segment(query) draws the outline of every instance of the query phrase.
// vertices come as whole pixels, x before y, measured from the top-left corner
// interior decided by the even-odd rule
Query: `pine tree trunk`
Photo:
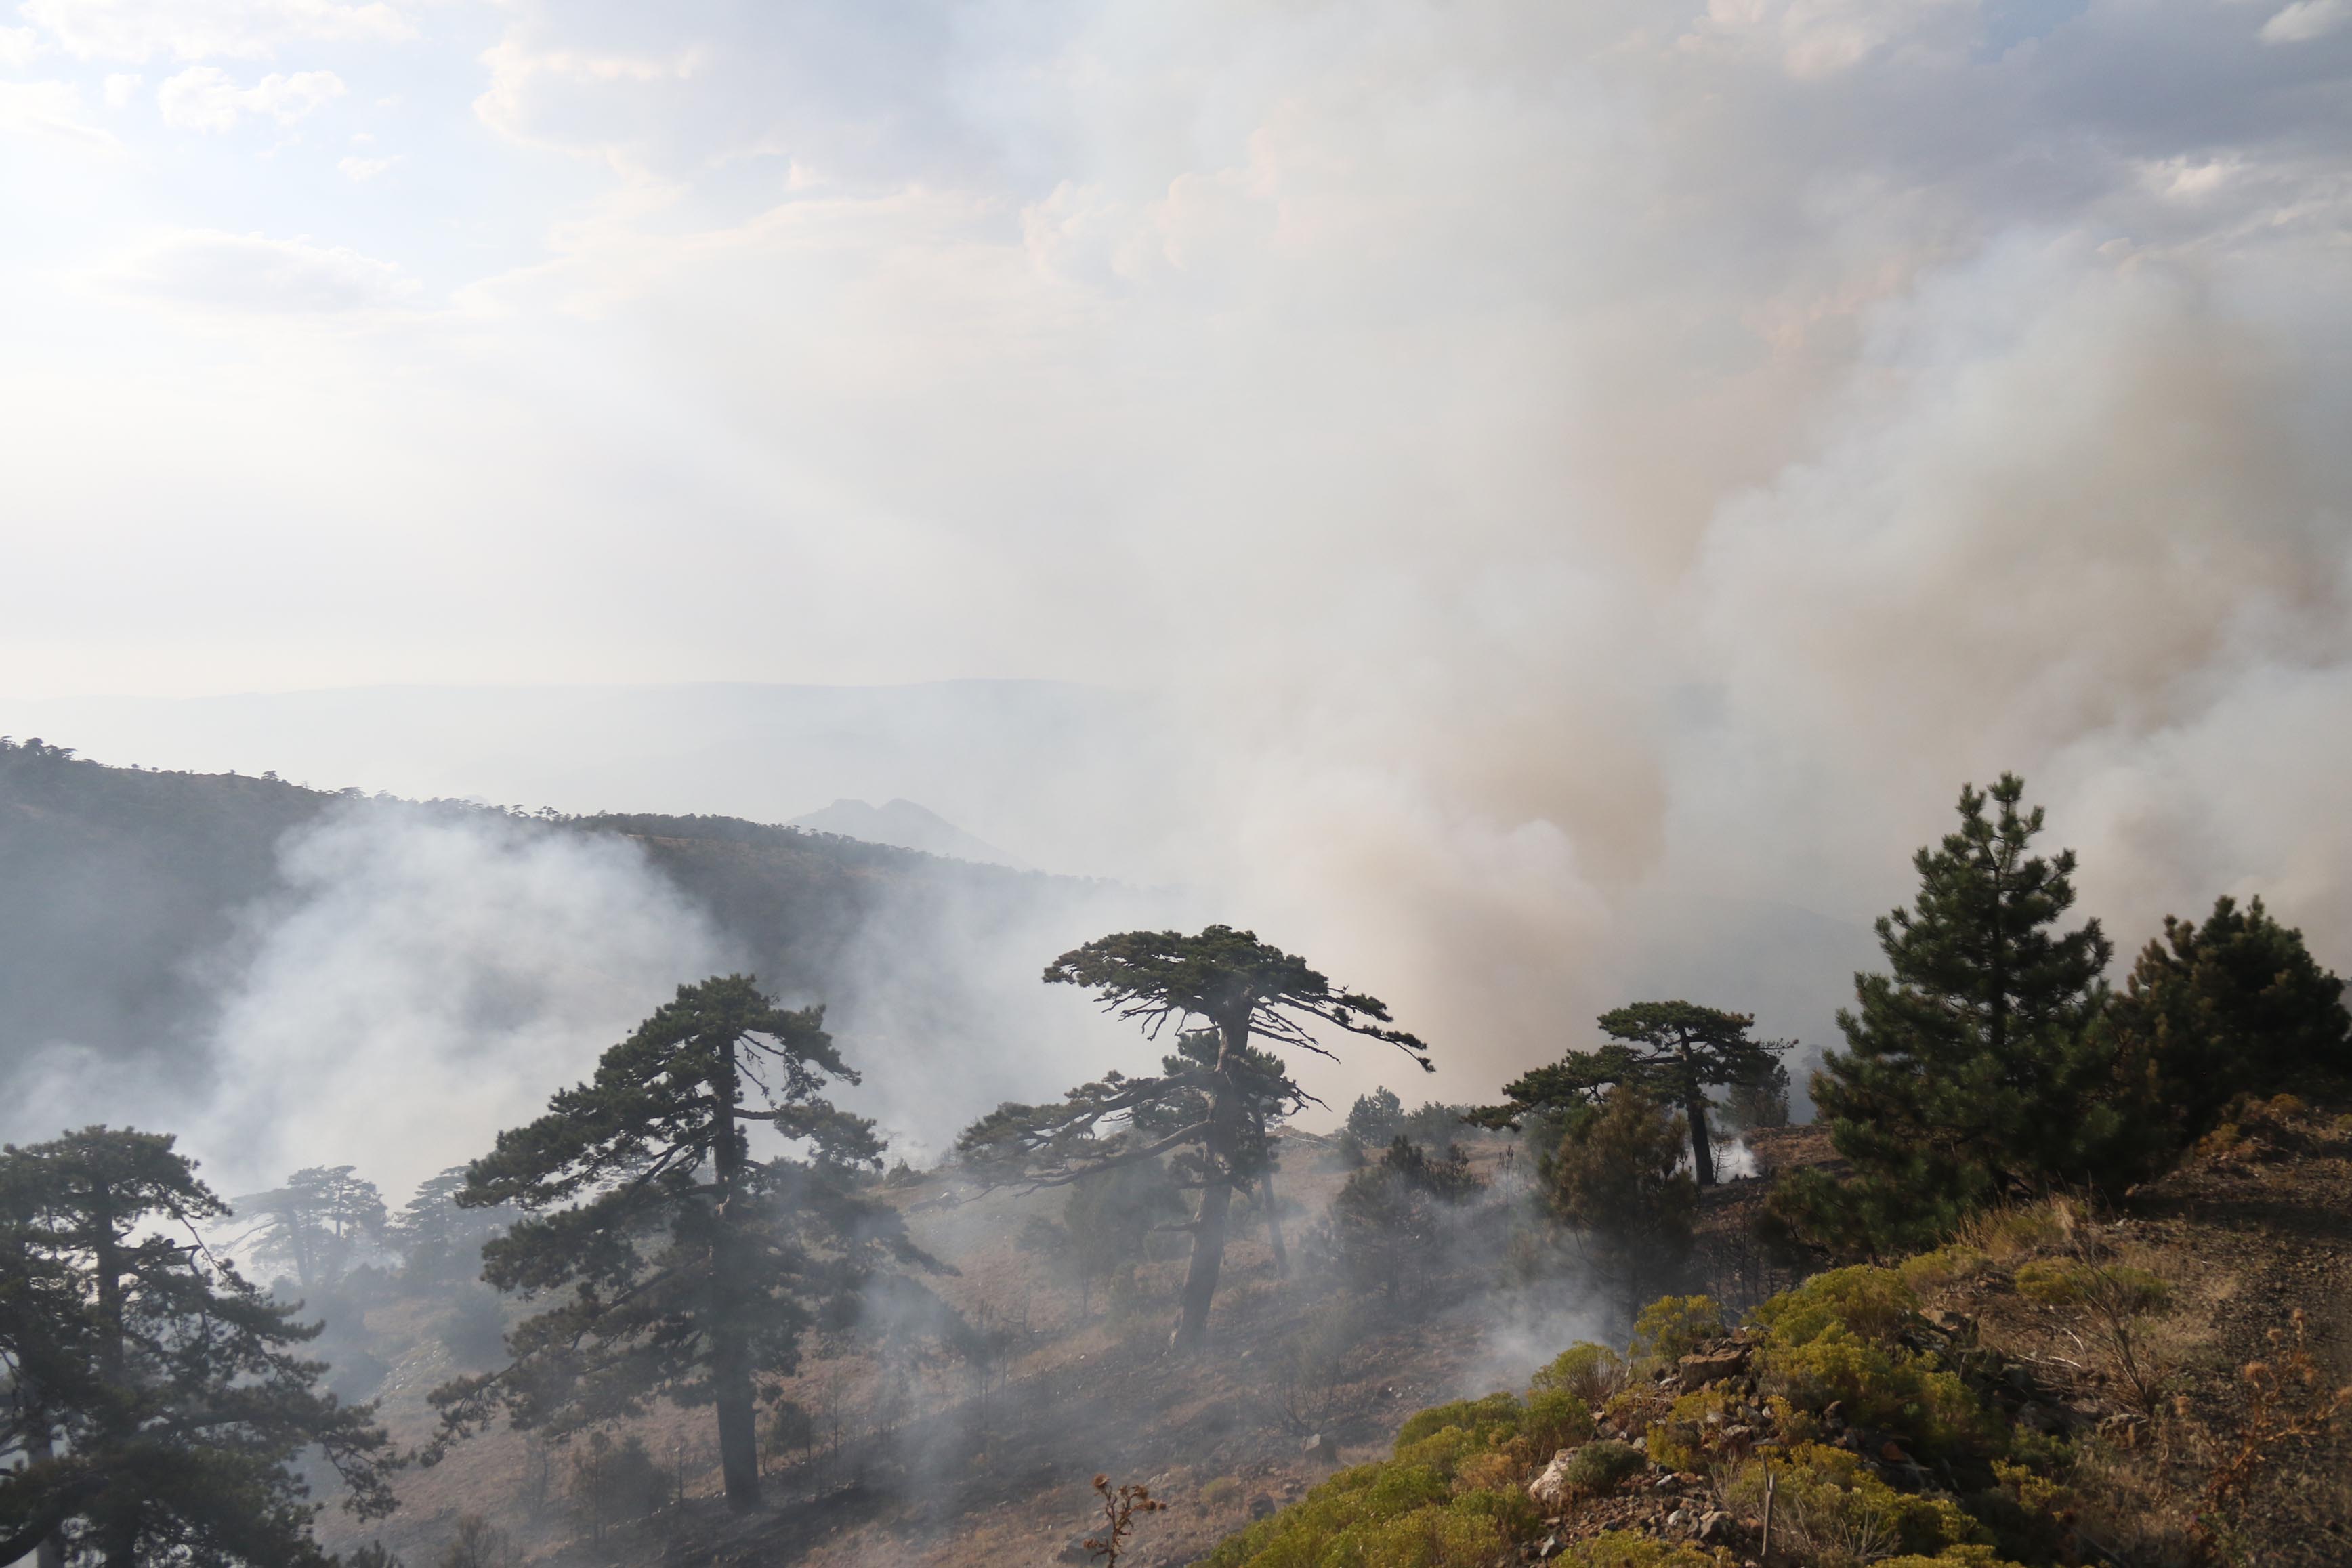
[[[61,1533],[53,1531],[39,1542],[36,1551],[36,1568],[63,1568],[64,1559]],[[48,1422],[45,1415],[40,1419],[37,1436],[26,1443],[27,1458],[36,1466],[54,1458],[54,1448]]]
[[[1286,1251],[1278,1217],[1278,1202],[1275,1186],[1271,1155],[1269,1151],[1267,1168],[1263,1172],[1261,1191],[1276,1280],[1286,1280],[1288,1276]]]
[[[1206,1183],[1193,1226],[1193,1248],[1181,1299],[1181,1316],[1171,1340],[1171,1348],[1183,1353],[1200,1349],[1207,1343],[1209,1316],[1221,1270],[1233,1186],[1233,1164],[1244,1111],[1242,1098],[1227,1072],[1226,1061],[1239,1058],[1248,1045],[1249,1012],[1246,1003],[1236,1015],[1218,1019],[1221,1043],[1205,1147]]]
[[[1686,1087],[1685,1105],[1693,1152],[1694,1172],[1701,1187],[1716,1185],[1717,1179],[1711,1147],[1711,1134],[1706,1116],[1706,1099],[1703,1086],[1694,1084]]]
[[[1220,1171],[1213,1175],[1203,1191],[1194,1224],[1192,1251],[1181,1299],[1181,1314],[1170,1343],[1177,1351],[1197,1350],[1206,1344],[1209,1314],[1221,1270],[1232,1189],[1230,1180]]]
[[[737,1090],[730,1059],[725,1081],[714,1086],[719,1108],[714,1151],[719,1226],[712,1259],[712,1379],[725,1496],[730,1506],[739,1511],[755,1508],[761,1500],[753,1383],[751,1375],[746,1303],[739,1299],[740,1285],[733,1230],[744,1220],[737,1202],[743,1157],[737,1143],[734,1107]]]

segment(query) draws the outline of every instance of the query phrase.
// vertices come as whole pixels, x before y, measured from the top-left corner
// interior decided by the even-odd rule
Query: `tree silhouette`
[[[349,1269],[361,1244],[382,1237],[386,1222],[386,1207],[375,1185],[356,1176],[354,1166],[311,1167],[293,1173],[281,1188],[234,1199],[236,1213],[261,1219],[245,1239],[257,1240],[256,1256],[288,1266],[298,1287],[306,1291],[336,1283]]]
[[[1305,961],[1229,926],[1213,925],[1191,937],[1175,932],[1133,932],[1107,936],[1061,956],[1044,972],[1045,983],[1076,985],[1093,991],[1107,1010],[1139,1024],[1149,1040],[1172,1023],[1183,1038],[1157,1077],[1130,1078],[1115,1071],[1067,1092],[1061,1104],[1006,1104],[966,1130],[958,1144],[968,1166],[988,1181],[1024,1179],[1034,1185],[1058,1185],[1122,1165],[1170,1155],[1180,1177],[1202,1194],[1191,1224],[1193,1246],[1171,1344],[1182,1350],[1202,1346],[1222,1264],[1232,1194],[1263,1175],[1266,1124],[1313,1102],[1289,1075],[1282,1052],[1297,1050],[1331,1056],[1311,1030],[1318,1023],[1393,1044],[1432,1071],[1422,1040],[1392,1026],[1388,1008],[1373,997],[1336,988]]]
[[[856,1172],[879,1168],[884,1147],[868,1121],[838,1111],[818,1092],[831,1082],[857,1082],[822,1026],[822,1008],[786,1011],[759,992],[750,977],[732,976],[687,987],[602,1058],[593,1081],[555,1093],[545,1116],[499,1135],[495,1152],[474,1163],[458,1203],[468,1208],[514,1204],[526,1217],[484,1247],[485,1278],[499,1290],[557,1300],[509,1334],[511,1364],[436,1390],[445,1426],[431,1458],[502,1410],[516,1427],[547,1427],[559,1436],[640,1411],[653,1396],[714,1406],[727,1500],[740,1509],[759,1500],[754,1378],[793,1370],[801,1333],[822,1308],[851,1299],[884,1256],[926,1264],[894,1209],[859,1195]],[[746,1125],[766,1122],[805,1157],[751,1158]]]
[[[1847,1250],[1885,1253],[1934,1241],[1970,1208],[2007,1193],[2107,1181],[2139,1133],[2118,1089],[2111,1032],[2095,1027],[2106,999],[2101,975],[2113,953],[2095,919],[2064,934],[2053,929],[2074,902],[2072,851],[2046,859],[2030,852],[2044,813],[2020,810],[2023,782],[2005,774],[1989,792],[1962,788],[1959,829],[1914,857],[1921,883],[1914,909],[1897,909],[1876,923],[1890,972],[1856,976],[1856,1007],[1837,1016],[1848,1050],[1829,1054],[1812,1081],[1812,1094],[1854,1176],[1836,1186],[1817,1171],[1795,1172],[1774,1198],[1777,1212],[1815,1239]]]
[[[347,1486],[346,1506],[366,1518],[394,1507],[385,1475],[396,1462],[369,1406],[346,1406],[314,1387],[324,1367],[296,1354],[316,1333],[206,1251],[197,1228],[230,1213],[165,1135],[94,1126],[47,1143],[0,1151],[0,1329],[10,1375],[0,1419],[0,1445],[26,1457],[20,1467],[0,1472],[0,1563],[54,1541],[61,1556],[126,1568],[141,1563],[328,1564],[310,1533],[316,1511],[294,1462],[305,1449],[319,1448]]]
[[[1475,1113],[1483,1124],[1516,1126],[1529,1113],[1555,1114],[1595,1103],[1610,1084],[1630,1083],[1682,1110],[1696,1177],[1701,1186],[1715,1185],[1708,1088],[1769,1083],[1792,1042],[1753,1040],[1748,1035],[1753,1017],[1675,1000],[1636,1003],[1601,1014],[1597,1021],[1611,1041],[1594,1052],[1571,1052],[1559,1062],[1536,1070],[1506,1086],[1507,1103]]]

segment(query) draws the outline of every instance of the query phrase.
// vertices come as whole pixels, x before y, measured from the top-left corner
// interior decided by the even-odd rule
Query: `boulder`
[[[1684,1356],[1677,1363],[1676,1375],[1680,1387],[1685,1392],[1740,1375],[1746,1369],[1751,1351],[1748,1345],[1736,1343]]]
[[[1528,1485],[1528,1494],[1530,1500],[1548,1513],[1564,1512],[1571,1497],[1572,1490],[1567,1475],[1576,1449],[1565,1448],[1557,1451],[1543,1471]]]
[[[1317,1434],[1307,1438],[1301,1451],[1308,1458],[1323,1463],[1335,1463],[1338,1457],[1338,1447],[1335,1440],[1327,1434]]]

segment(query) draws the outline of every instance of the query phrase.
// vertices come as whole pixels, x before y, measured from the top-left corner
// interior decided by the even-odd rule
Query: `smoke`
[[[83,164],[27,166],[20,206],[64,261],[10,293],[49,321],[0,381],[27,511],[51,519],[20,560],[51,588],[0,636],[26,689],[268,686],[294,666],[322,681],[912,680],[955,674],[1073,676],[1153,693],[1173,758],[1102,747],[1101,809],[1031,813],[1045,842],[962,824],[1035,862],[1202,888],[1204,904],[1383,998],[1438,1047],[1435,1093],[1465,1100],[1581,1038],[1600,1009],[1661,984],[1812,1044],[1962,780],[2022,770],[2121,946],[2221,892],[2261,893],[2337,967],[2352,967],[2352,899],[2334,791],[2352,717],[2347,589],[2352,287],[2344,267],[2352,33],[2210,4],[1535,5],[1381,0],[1351,7],[984,5],[899,17],[594,3],[501,11],[497,42],[416,67],[402,178],[458,194],[360,219],[226,196],[261,163],[219,142],[216,228],[343,246],[421,285],[319,317],[235,306],[257,290],[67,292],[53,277],[121,277],[129,219],[77,230],[69,214],[139,198]],[[196,496],[221,572],[142,533]],[[304,124],[360,133],[373,55],[327,62],[354,88]],[[104,397],[70,397],[92,345],[134,359]],[[1340,1101],[1394,1068],[1362,1051],[1312,1085]],[[934,1007],[887,1026],[900,1041],[942,1033]],[[931,798],[886,780],[829,793]]]
[[[216,1172],[259,1186],[301,1166],[350,1164],[395,1195],[423,1177],[488,1152],[491,1134],[538,1115],[552,1090],[586,1079],[599,1055],[685,982],[733,967],[725,940],[626,841],[562,833],[491,814],[358,803],[290,836],[280,847],[282,890],[247,912],[243,942],[219,961],[224,984],[214,1091],[187,1137]]]

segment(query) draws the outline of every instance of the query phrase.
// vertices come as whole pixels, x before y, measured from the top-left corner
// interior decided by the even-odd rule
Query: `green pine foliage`
[[[1786,1070],[1780,1061],[1793,1042],[1752,1040],[1753,1017],[1675,1000],[1636,1003],[1604,1013],[1597,1019],[1609,1042],[1592,1051],[1572,1051],[1557,1063],[1537,1069],[1505,1086],[1506,1103],[1472,1113],[1484,1125],[1518,1127],[1529,1114],[1572,1113],[1597,1103],[1610,1085],[1628,1084],[1680,1109],[1688,1135],[1696,1179],[1702,1187],[1715,1183],[1708,1090],[1725,1086],[1766,1095],[1776,1080],[1783,1091],[1781,1121],[1785,1121]]]
[[[1600,1113],[1571,1123],[1549,1162],[1549,1205],[1557,1220],[1573,1230],[1591,1262],[1614,1285],[1626,1322],[1632,1321],[1640,1302],[1674,1283],[1692,1249],[1698,1191],[1691,1174],[1679,1168],[1685,1147],[1685,1124],[1636,1085],[1622,1082],[1608,1092]]]
[[[2352,1016],[2344,1005],[2344,981],[2314,960],[2299,931],[2276,922],[2257,897],[2243,908],[2225,895],[2201,925],[2168,916],[2162,936],[2144,948],[2109,1012],[2128,1081],[2138,1090],[2163,1154],[2184,1146],[2215,1128],[2231,1101],[2242,1095],[2263,1097],[2352,1078]]]
[[[513,1363],[495,1372],[451,1382],[432,1396],[444,1416],[442,1448],[502,1413],[516,1426],[566,1434],[640,1412],[653,1396],[715,1407],[726,1496],[739,1508],[758,1500],[754,1382],[793,1371],[802,1333],[828,1308],[841,1309],[887,1260],[929,1264],[908,1240],[898,1211],[862,1194],[859,1174],[880,1169],[883,1148],[869,1122],[837,1110],[820,1092],[832,1082],[857,1082],[822,1026],[822,1009],[782,1010],[740,975],[689,985],[601,1059],[593,1081],[558,1092],[540,1120],[499,1134],[495,1152],[474,1163],[458,1202],[468,1208],[513,1204],[525,1217],[483,1249],[486,1280],[499,1290],[552,1302],[509,1332]],[[803,1153],[761,1163],[751,1159],[746,1125],[764,1121]]]
[[[1959,829],[1914,858],[1921,883],[1914,908],[1895,910],[1876,925],[1889,972],[1857,976],[1857,1006],[1838,1014],[1847,1050],[1827,1055],[1812,1095],[1853,1176],[1842,1185],[1805,1172],[1776,1196],[1777,1211],[1809,1239],[1850,1254],[1888,1255],[1933,1243],[1970,1210],[2004,1195],[2076,1184],[2109,1186],[2130,1179],[2137,1125],[2118,1097],[2115,1046],[2098,1022],[2112,948],[2095,919],[2067,932],[2057,929],[2074,902],[2073,852],[2045,858],[2031,852],[2044,813],[2021,810],[2022,781],[2005,774],[1990,792],[1962,789]]]
[[[1203,1346],[1221,1270],[1233,1196],[1271,1178],[1270,1126],[1308,1103],[1284,1060],[1289,1051],[1331,1055],[1315,1036],[1317,1024],[1393,1044],[1431,1071],[1424,1043],[1398,1028],[1379,998],[1337,987],[1303,960],[1227,925],[1211,925],[1193,936],[1171,931],[1116,933],[1064,954],[1045,970],[1045,981],[1090,989],[1108,1011],[1139,1024],[1149,1040],[1171,1024],[1179,1030],[1177,1053],[1164,1058],[1157,1076],[1131,1078],[1116,1071],[1068,1091],[1060,1104],[1006,1103],[964,1130],[957,1146],[967,1169],[987,1181],[1061,1185],[1122,1166],[1167,1156],[1179,1181],[1201,1193],[1191,1224],[1192,1249],[1171,1343],[1189,1351]]]
[[[165,1135],[94,1126],[47,1143],[0,1150],[0,1363],[7,1368],[6,1403],[0,1405],[0,1448],[20,1458],[0,1475],[0,1561],[13,1561],[51,1539],[73,1560],[216,1565],[266,1562],[325,1568],[298,1460],[320,1452],[346,1485],[346,1506],[362,1517],[381,1517],[394,1506],[386,1478],[397,1462],[370,1406],[346,1406],[316,1386],[325,1368],[299,1353],[319,1329],[294,1322],[296,1307],[277,1302],[186,1238],[230,1213]]]

